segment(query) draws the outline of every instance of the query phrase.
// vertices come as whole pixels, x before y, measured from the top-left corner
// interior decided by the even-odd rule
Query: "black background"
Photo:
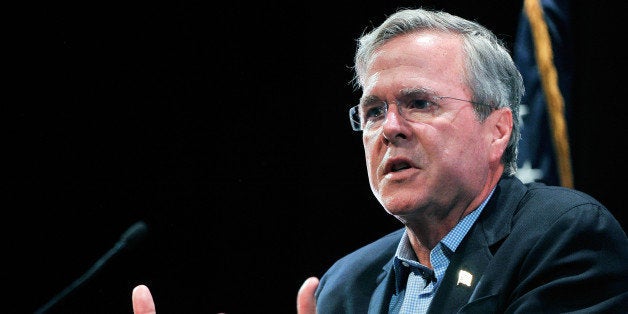
[[[4,164],[7,197],[3,198],[1,283],[4,287],[2,313],[32,312],[86,271],[103,254],[110,249],[127,227],[141,219],[149,225],[149,236],[138,249],[116,257],[88,283],[54,309],[60,313],[131,313],[130,297],[133,286],[142,283],[151,287],[159,313],[295,313],[295,296],[301,282],[310,275],[320,275],[335,259],[401,226],[379,206],[368,187],[360,135],[350,130],[346,111],[360,96],[349,84],[355,39],[368,27],[378,24],[398,7],[424,6],[446,10],[483,23],[512,45],[522,1],[479,1],[382,1],[378,3],[299,2],[291,1],[258,3],[190,1],[153,2],[82,1],[23,8],[5,44],[16,56],[5,60],[15,69],[5,87],[16,96],[6,102],[9,129],[3,152],[10,160]],[[573,124],[569,126],[575,186],[601,200],[625,226],[628,222],[621,197],[626,169],[621,161],[625,144],[625,57],[617,42],[623,35],[619,11],[604,1],[574,3],[573,22],[576,52]]]

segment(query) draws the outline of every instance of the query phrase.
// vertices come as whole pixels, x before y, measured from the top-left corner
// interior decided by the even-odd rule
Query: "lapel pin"
[[[470,287],[472,282],[473,276],[472,274],[464,270],[460,270],[458,275],[458,279],[457,284],[458,285],[462,284],[467,286]]]

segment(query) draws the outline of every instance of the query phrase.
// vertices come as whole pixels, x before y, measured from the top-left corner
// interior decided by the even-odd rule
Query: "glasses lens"
[[[355,107],[350,108],[349,113],[350,122],[353,130],[356,131],[361,131],[362,127],[359,112],[359,105],[353,106]]]

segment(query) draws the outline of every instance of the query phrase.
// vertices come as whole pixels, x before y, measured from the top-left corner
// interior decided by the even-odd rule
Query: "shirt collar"
[[[493,194],[495,187],[484,201],[478,207],[456,224],[454,228],[448,232],[446,236],[434,247],[430,253],[430,262],[434,268],[434,275],[437,281],[440,282],[449,263],[449,257],[455,252],[466,235],[476,221]],[[406,231],[403,235],[396,250],[394,262],[393,266],[397,280],[396,281],[398,290],[403,288],[407,279],[408,268],[412,267],[430,271],[425,265],[420,264],[412,248]]]

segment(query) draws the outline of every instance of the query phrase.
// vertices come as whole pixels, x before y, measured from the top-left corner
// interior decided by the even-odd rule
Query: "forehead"
[[[365,76],[364,95],[389,91],[409,89],[426,89],[445,94],[450,94],[455,91],[462,91],[467,90],[464,78],[464,57],[461,38],[455,34],[433,31],[422,31],[401,35],[391,40],[377,49],[370,63]]]

